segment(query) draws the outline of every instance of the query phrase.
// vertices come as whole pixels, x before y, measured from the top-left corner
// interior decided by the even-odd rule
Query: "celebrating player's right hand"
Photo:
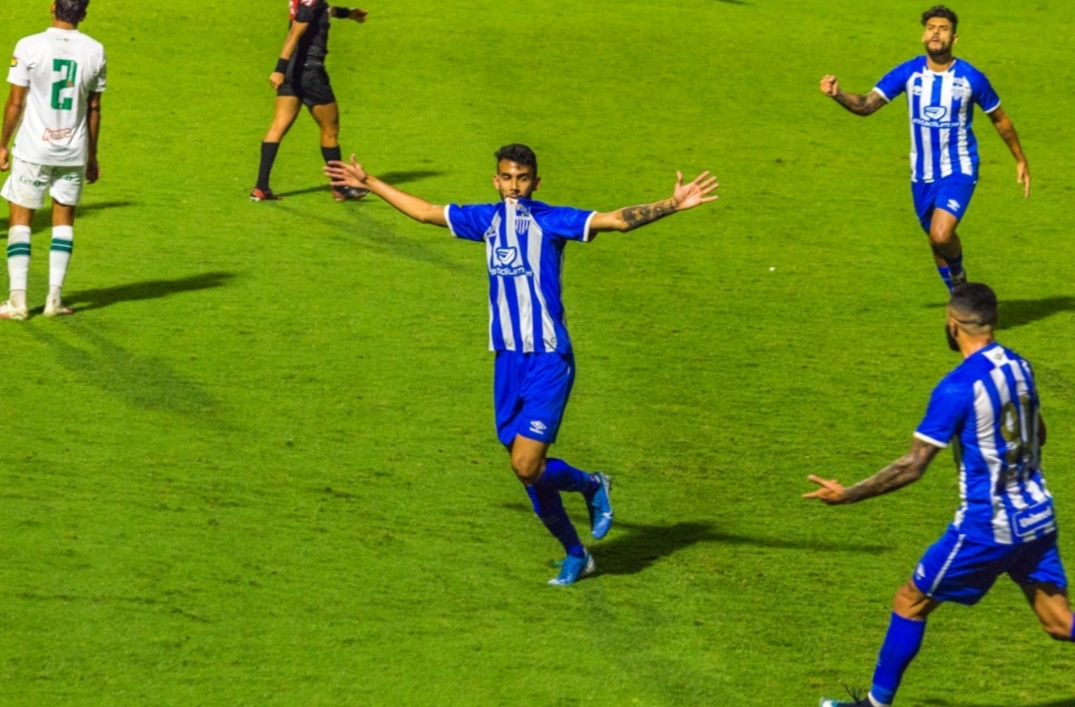
[[[717,200],[718,196],[709,196],[719,185],[715,177],[711,176],[708,170],[702,173],[691,182],[684,185],[682,172],[677,171],[677,180],[673,196],[676,203],[676,210],[682,211],[690,209],[701,204]]]
[[[825,75],[820,82],[820,90],[826,95],[830,97],[834,97],[838,94],[839,90],[837,78],[833,75]]]
[[[98,181],[100,174],[99,162],[96,157],[88,159],[85,176],[87,183],[92,184]]]
[[[325,173],[332,181],[332,186],[350,186],[360,188],[368,188],[366,183],[369,176],[362,166],[358,163],[353,153],[350,158],[350,164],[335,160],[331,161],[323,168]]]

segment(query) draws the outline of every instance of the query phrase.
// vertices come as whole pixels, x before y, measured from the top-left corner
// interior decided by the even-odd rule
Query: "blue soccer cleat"
[[[595,571],[596,566],[591,554],[587,552],[584,558],[569,556],[559,563],[561,569],[559,574],[556,578],[549,580],[549,584],[555,586],[566,586],[574,583],[583,577],[590,575]]]
[[[602,539],[607,535],[612,525],[613,515],[610,499],[611,479],[599,471],[596,475],[599,484],[598,488],[590,495],[586,495],[587,508],[590,516],[592,536],[596,539]]]

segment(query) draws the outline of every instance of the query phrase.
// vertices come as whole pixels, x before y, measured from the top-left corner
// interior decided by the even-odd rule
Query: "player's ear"
[[[539,177],[535,177],[533,184],[533,188],[532,188],[531,192],[537,191],[539,187],[541,182],[541,178]]]

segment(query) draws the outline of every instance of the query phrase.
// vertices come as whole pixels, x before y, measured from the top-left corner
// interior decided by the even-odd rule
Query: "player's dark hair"
[[[532,149],[525,145],[521,144],[512,144],[500,148],[494,155],[498,163],[502,160],[508,160],[524,166],[528,166],[532,168],[533,176],[537,178],[538,172],[538,164],[536,155]]]
[[[73,24],[79,24],[85,17],[90,0],[55,0],[55,16],[57,20]]]
[[[964,283],[954,288],[949,301],[949,306],[960,314],[974,319],[966,323],[992,327],[996,325],[998,317],[998,307],[996,295],[990,287],[982,283]]]
[[[958,25],[958,18],[955,12],[943,5],[937,5],[922,13],[922,25],[925,26],[930,18],[943,18],[949,20],[952,25],[953,33],[955,33]]]

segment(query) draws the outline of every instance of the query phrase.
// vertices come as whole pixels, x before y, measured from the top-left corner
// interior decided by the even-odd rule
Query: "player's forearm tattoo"
[[[851,112],[861,116],[867,116],[871,114],[881,107],[885,103],[877,92],[872,92],[868,95],[850,94],[840,91],[833,97],[837,102]]]
[[[918,480],[922,476],[933,457],[937,453],[938,448],[916,439],[909,452],[873,476],[858,483],[844,491],[845,502],[852,503],[888,493],[897,490]]]
[[[629,231],[674,213],[677,209],[678,204],[674,198],[670,198],[653,204],[623,208],[623,217]]]

